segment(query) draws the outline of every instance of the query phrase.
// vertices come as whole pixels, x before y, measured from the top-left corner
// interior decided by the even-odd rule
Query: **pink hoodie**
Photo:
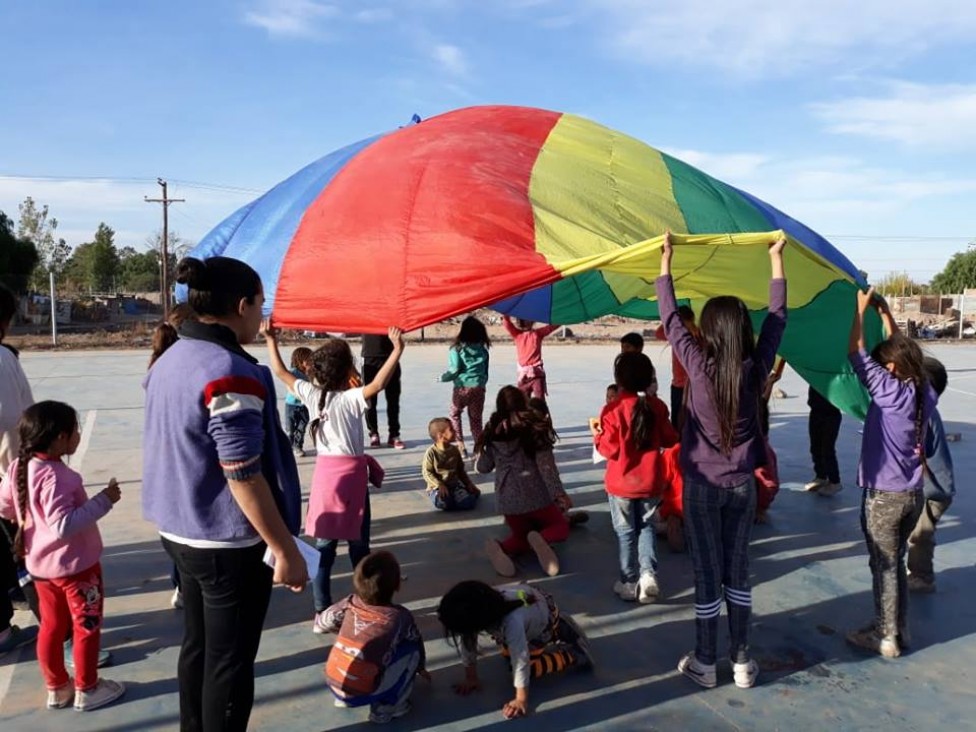
[[[99,561],[103,548],[101,536],[96,524],[112,507],[111,501],[101,493],[90,499],[84,490],[82,477],[59,460],[45,460],[35,457],[28,464],[28,495],[25,534],[26,566],[30,575],[43,579],[67,577],[88,569]],[[19,457],[9,467],[0,485],[0,516],[8,520],[21,522],[18,508],[16,473]]]

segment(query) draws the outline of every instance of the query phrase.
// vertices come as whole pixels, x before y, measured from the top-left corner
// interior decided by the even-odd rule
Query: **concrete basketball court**
[[[429,418],[446,414],[451,387],[433,381],[446,365],[446,345],[410,345],[405,353],[402,416],[407,451],[375,451],[388,473],[384,488],[373,495],[373,546],[395,552],[407,576],[399,600],[412,609],[425,636],[433,684],[417,681],[413,712],[390,726],[402,730],[815,730],[968,729],[976,703],[976,603],[973,475],[976,470],[976,346],[933,346],[928,350],[946,363],[951,381],[940,407],[948,431],[963,435],[952,447],[960,494],[938,531],[938,594],[911,598],[912,649],[895,661],[863,655],[845,645],[843,632],[864,622],[871,614],[870,576],[858,520],[859,493],[854,485],[860,423],[845,417],[838,445],[845,490],[833,499],[806,494],[799,488],[811,475],[807,450],[806,385],[788,369],[781,384],[788,397],[772,403],[772,436],[784,484],[765,525],[755,527],[752,556],[755,612],[751,646],[762,671],[754,690],[736,689],[727,663],[719,665],[719,687],[704,691],[675,671],[676,660],[694,645],[691,566],[687,554],[671,554],[662,542],[657,546],[664,600],[649,607],[621,602],[610,590],[616,575],[616,542],[606,509],[601,468],[593,465],[586,419],[601,408],[616,347],[551,344],[545,349],[552,413],[561,438],[556,450],[564,481],[575,502],[593,517],[560,548],[564,573],[551,579],[526,559],[519,576],[547,588],[590,634],[597,665],[594,671],[547,678],[532,684],[529,718],[507,722],[499,711],[512,692],[505,664],[493,651],[479,663],[484,690],[462,700],[449,687],[463,672],[433,613],[441,595],[458,579],[498,580],[480,551],[486,537],[502,535],[501,518],[494,514],[490,475],[478,478],[487,498],[475,512],[457,517],[434,512],[423,494],[419,471]],[[107,598],[103,646],[114,653],[114,664],[103,675],[126,682],[129,691],[119,703],[91,713],[44,710],[44,687],[32,646],[0,659],[0,715],[3,730],[170,730],[179,728],[176,669],[182,613],[170,608],[169,563],[152,526],[141,519],[140,481],[143,413],[141,386],[148,354],[138,351],[24,353],[22,359],[37,399],[61,399],[77,407],[85,433],[74,462],[93,492],[114,476],[122,483],[123,500],[100,525],[106,547],[103,559]],[[331,638],[311,634],[311,591],[298,595],[275,589],[256,668],[256,698],[251,730],[366,730],[366,710],[335,709],[321,674]],[[493,348],[489,398],[515,374],[513,349],[506,343]],[[670,375],[670,351],[652,343],[648,349],[665,393]],[[339,598],[351,585],[343,549],[335,567],[334,594]],[[307,457],[299,462],[306,491],[314,461]],[[30,626],[34,617],[18,611],[14,622]]]

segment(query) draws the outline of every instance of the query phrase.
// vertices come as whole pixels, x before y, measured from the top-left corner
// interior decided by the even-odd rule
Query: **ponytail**
[[[923,475],[929,471],[926,455],[925,446],[925,438],[926,426],[924,420],[925,389],[928,383],[923,379],[915,380],[915,406],[914,429],[916,447],[918,451],[923,472]]]
[[[32,455],[27,446],[21,445],[15,474],[18,512],[18,524],[16,533],[13,540],[12,551],[15,558],[19,561],[25,558],[25,543],[24,530],[27,518],[28,504],[28,465]]]
[[[631,438],[633,446],[639,451],[646,451],[655,447],[653,438],[655,431],[655,415],[644,393],[638,395],[632,414],[632,431]]]

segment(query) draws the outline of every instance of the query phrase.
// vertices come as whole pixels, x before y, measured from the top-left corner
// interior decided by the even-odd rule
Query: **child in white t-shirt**
[[[312,582],[315,607],[313,633],[327,632],[320,621],[325,610],[332,605],[331,573],[339,540],[347,540],[352,569],[370,552],[370,510],[367,486],[367,459],[365,455],[363,421],[368,401],[384,389],[399,361],[404,346],[400,329],[391,326],[389,333],[394,349],[374,379],[364,386],[348,342],[342,339],[331,339],[313,353],[307,367],[308,381],[296,378],[285,365],[279,353],[276,329],[268,325],[265,330],[271,366],[275,374],[308,409],[311,420],[309,427],[317,455],[305,527],[306,534],[315,538],[321,556],[318,572]]]

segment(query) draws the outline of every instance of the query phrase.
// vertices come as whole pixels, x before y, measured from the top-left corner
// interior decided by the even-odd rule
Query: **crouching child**
[[[353,576],[354,594],[328,608],[323,615],[323,625],[327,631],[338,634],[329,655],[325,670],[326,679],[339,707],[371,706],[369,721],[376,723],[386,723],[409,712],[414,679],[418,675],[429,681],[431,675],[426,671],[424,642],[411,613],[407,608],[393,603],[393,596],[400,588],[401,578],[400,567],[395,557],[388,551],[376,551],[365,557],[358,565]]]

